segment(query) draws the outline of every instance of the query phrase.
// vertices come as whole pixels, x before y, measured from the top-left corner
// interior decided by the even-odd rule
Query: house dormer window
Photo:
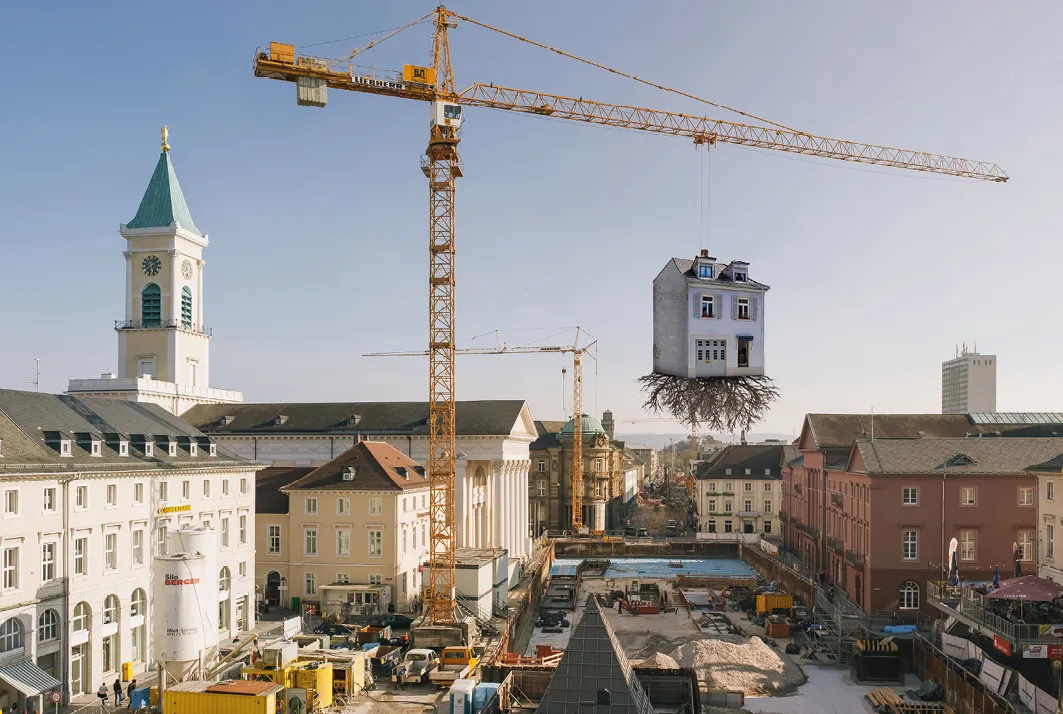
[[[118,445],[119,455],[123,457],[129,456],[129,442],[124,440],[120,440]]]
[[[289,418],[285,415],[277,415],[273,420],[273,426],[279,426],[284,425]]]
[[[700,278],[713,279],[713,265],[707,265],[703,264],[698,266],[698,277]]]
[[[71,456],[71,441],[66,439],[60,440],[60,456]]]
[[[703,295],[701,296],[700,307],[700,313],[702,318],[711,318],[715,317],[715,303],[713,295]]]
[[[213,457],[217,457],[217,445],[214,443],[210,443],[209,446],[209,455]]]
[[[744,271],[735,271],[734,275],[734,279],[736,282],[745,281],[747,280],[747,273]]]
[[[170,440],[168,446],[169,446],[168,453],[172,458],[177,456],[178,443],[174,440]]]
[[[144,453],[146,457],[154,457],[154,443],[150,441],[145,441],[144,448]]]
[[[195,440],[191,440],[189,444],[189,450],[190,456],[194,457],[198,455],[198,445]]]
[[[95,440],[91,440],[91,455],[94,457],[102,457],[102,442]]]

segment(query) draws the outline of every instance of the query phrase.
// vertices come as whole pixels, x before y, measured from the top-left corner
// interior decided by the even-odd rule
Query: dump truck
[[[439,660],[437,654],[432,649],[410,649],[402,660],[397,664],[392,675],[392,681],[399,683],[419,683],[427,681],[430,675],[438,666]]]
[[[468,647],[449,647],[442,650],[438,667],[429,674],[429,679],[445,687],[449,687],[454,681],[469,677],[476,666],[477,658],[475,651]]]

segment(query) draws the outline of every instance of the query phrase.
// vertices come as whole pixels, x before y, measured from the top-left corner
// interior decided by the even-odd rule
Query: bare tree
[[[636,380],[647,395],[644,407],[656,414],[666,413],[688,426],[724,432],[748,430],[765,417],[770,407],[779,398],[779,391],[772,379],[765,376],[752,376],[684,378],[654,372]]]

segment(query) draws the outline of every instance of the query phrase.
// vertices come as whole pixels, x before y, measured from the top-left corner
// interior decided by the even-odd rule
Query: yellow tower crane
[[[430,229],[429,252],[429,456],[427,468],[430,486],[430,597],[425,599],[429,620],[434,624],[449,624],[455,621],[454,586],[455,569],[454,504],[455,445],[454,414],[455,180],[464,174],[457,150],[463,107],[482,107],[684,137],[699,145],[713,146],[720,142],[840,160],[998,182],[1009,178],[999,166],[985,162],[824,137],[806,133],[632,76],[458,14],[441,5],[432,12],[389,33],[338,61],[297,54],[292,44],[271,43],[268,51],[255,52],[254,76],[296,83],[299,105],[324,107],[329,88],[424,101],[431,105],[430,135],[422,169],[429,181]],[[476,82],[460,92],[456,89],[448,36],[461,20],[653,87],[737,113],[762,124],[745,124],[641,107],[613,104]],[[401,72],[386,72],[354,65],[356,55],[411,27],[430,20],[434,26],[430,67],[405,65]]]
[[[583,493],[582,420],[582,359],[585,354],[596,359],[597,341],[580,346],[581,328],[577,327],[575,339],[571,345],[527,346],[510,347],[499,340],[496,348],[476,348],[456,349],[456,353],[473,355],[536,354],[562,354],[571,353],[573,357],[573,403],[574,407],[573,426],[572,519],[573,530],[578,533],[584,531],[582,504]],[[425,356],[431,353],[427,351],[419,352],[388,352],[368,353],[362,356],[373,357]],[[616,488],[614,478],[610,488]],[[594,354],[590,353],[594,347]]]

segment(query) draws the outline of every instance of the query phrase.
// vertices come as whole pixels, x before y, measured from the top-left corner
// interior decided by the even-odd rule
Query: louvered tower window
[[[188,329],[192,329],[192,295],[189,287],[186,286],[182,288],[181,309],[182,327]]]
[[[144,327],[157,327],[161,326],[161,291],[158,285],[154,284],[149,284],[142,289],[142,323]]]

